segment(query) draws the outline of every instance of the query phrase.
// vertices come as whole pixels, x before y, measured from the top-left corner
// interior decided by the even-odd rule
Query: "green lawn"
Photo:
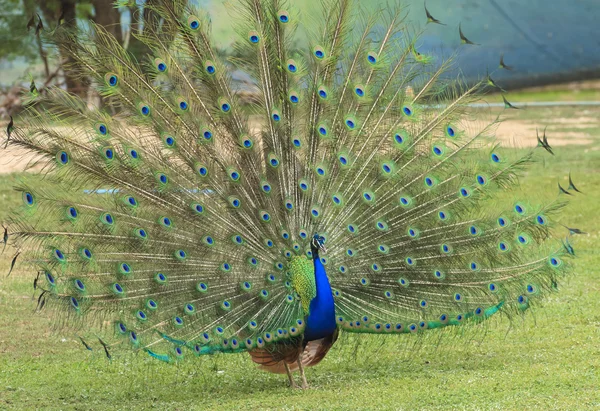
[[[503,318],[493,319],[483,326],[464,328],[464,335],[446,331],[430,331],[427,338],[408,336],[345,336],[320,365],[306,371],[312,389],[305,391],[287,389],[286,377],[259,372],[247,355],[221,355],[190,360],[176,365],[164,364],[142,355],[108,361],[101,351],[89,352],[71,335],[52,334],[49,330],[48,313],[34,314],[35,302],[31,301],[33,274],[16,270],[9,278],[5,278],[14,250],[6,249],[0,264],[0,408],[113,409],[234,409],[238,408],[331,409],[335,408],[396,409],[600,409],[600,278],[598,233],[600,229],[600,124],[585,129],[593,144],[555,146],[555,156],[546,155],[523,177],[521,194],[531,199],[555,197],[557,178],[566,188],[569,169],[579,187],[586,194],[573,196],[570,205],[561,217],[561,221],[590,233],[571,239],[577,254],[574,273],[541,308],[511,322]],[[519,118],[543,123],[558,118],[599,117],[599,109],[563,108],[555,109],[523,110],[515,113]],[[11,189],[19,175],[2,175],[0,179],[0,221],[4,220],[9,209],[22,200]],[[554,134],[583,130],[570,123],[556,127]]]

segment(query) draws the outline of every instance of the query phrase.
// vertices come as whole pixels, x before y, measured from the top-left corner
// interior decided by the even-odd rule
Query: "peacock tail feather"
[[[23,253],[22,258],[42,272],[45,308],[55,310],[57,322],[85,332],[98,325],[104,329],[99,341],[107,353],[129,347],[167,362],[191,355],[255,350],[302,337],[310,302],[316,295],[310,240],[316,232],[325,237],[328,253],[319,256],[332,286],[338,327],[352,333],[409,333],[482,320],[501,310],[508,315],[523,311],[550,290],[567,268],[561,243],[551,241],[552,217],[564,205],[561,197],[542,205],[510,195],[520,173],[540,150],[521,156],[494,143],[494,132],[500,120],[468,107],[481,99],[486,80],[472,85],[452,75],[453,59],[442,61],[418,52],[418,36],[404,22],[402,8],[368,14],[345,0],[327,0],[315,24],[302,23],[289,0],[239,0],[233,9],[238,39],[234,46],[236,57],[226,61],[215,51],[208,16],[183,0],[150,2],[152,21],[139,37],[152,52],[145,61],[136,61],[108,32],[93,23],[88,33],[73,34],[59,27],[52,38],[76,61],[73,70],[90,79],[103,100],[100,110],[57,87],[35,97],[35,103],[15,125],[10,142],[36,153],[47,166],[42,183],[24,180],[18,188],[24,201],[11,223],[11,236]],[[251,76],[256,95],[246,104],[232,84],[233,67]],[[308,38],[309,48],[295,46],[297,28]]]

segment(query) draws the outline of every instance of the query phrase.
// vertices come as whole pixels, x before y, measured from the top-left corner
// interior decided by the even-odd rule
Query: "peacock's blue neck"
[[[305,341],[310,341],[319,339],[330,335],[336,330],[335,311],[334,301],[330,284],[324,267],[317,253],[313,252],[313,260],[316,285],[316,295],[312,300],[309,307],[309,314],[306,320],[306,328],[304,334]]]

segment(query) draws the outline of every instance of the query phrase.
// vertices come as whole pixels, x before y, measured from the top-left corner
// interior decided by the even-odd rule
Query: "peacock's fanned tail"
[[[81,75],[89,78],[102,98],[102,109],[91,109],[80,99],[58,88],[48,90],[15,124],[10,143],[40,154],[48,166],[42,182],[24,181],[20,187],[24,203],[10,227],[26,259],[42,271],[40,282],[46,309],[54,309],[59,323],[80,328],[80,336],[93,326],[105,326],[100,342],[107,354],[123,347],[147,351],[151,356],[167,361],[191,354],[246,351],[302,337],[307,308],[296,291],[287,265],[294,255],[310,255],[309,239],[317,232],[325,236],[328,252],[321,257],[334,291],[337,321],[345,331],[406,333],[487,318],[498,311],[518,312],[551,288],[565,268],[560,244],[549,241],[552,216],[563,204],[534,205],[528,199],[496,200],[509,197],[519,171],[533,160],[533,151],[517,158],[492,142],[498,119],[484,119],[467,105],[481,98],[482,84],[467,84],[451,76],[452,60],[442,62],[418,52],[417,37],[403,23],[402,9],[370,14],[343,0],[327,1],[314,25],[302,25],[290,2],[275,0],[241,0],[232,12],[237,21],[236,57],[227,62],[215,51],[208,17],[182,0],[149,2],[151,20],[139,36],[152,52],[146,60],[138,62],[98,25],[75,37],[59,28],[53,37],[72,58]],[[234,68],[249,75],[256,93],[244,103],[230,81]],[[310,46],[294,47],[298,27]]]

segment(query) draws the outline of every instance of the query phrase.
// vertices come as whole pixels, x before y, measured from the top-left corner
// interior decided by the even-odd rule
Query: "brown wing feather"
[[[298,368],[297,360],[302,352],[302,363],[304,367],[317,365],[325,357],[329,350],[336,341],[340,332],[337,330],[331,335],[320,340],[309,341],[302,350],[302,344],[275,344],[267,348],[255,349],[248,352],[255,363],[259,364],[259,368],[265,371],[273,373],[282,374],[286,374],[285,363],[287,363],[290,371],[296,371]]]

